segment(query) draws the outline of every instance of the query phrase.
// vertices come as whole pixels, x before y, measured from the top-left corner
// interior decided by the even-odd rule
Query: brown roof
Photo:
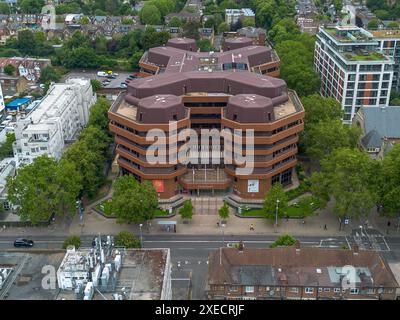
[[[247,63],[249,68],[250,68],[273,61],[272,60],[272,49],[264,46],[257,46],[251,45],[228,51],[211,53],[207,52],[192,52],[183,50],[169,46],[152,48],[148,51],[147,60],[146,62],[165,68],[165,72],[185,72],[198,70],[201,66],[206,64],[208,58],[208,62],[215,59],[214,65],[218,65],[212,69],[221,69],[221,65],[225,63],[230,63],[234,62],[239,63]]]
[[[321,248],[317,247],[304,247],[298,250],[294,247],[280,247],[272,249],[257,249],[245,248],[242,252],[233,248],[224,248],[210,254],[209,265],[209,284],[267,285],[312,286],[338,286],[340,277],[335,275],[335,271],[346,266],[353,266],[356,270],[358,278],[357,286],[375,287],[384,286],[398,289],[399,285],[385,260],[378,252],[361,250],[356,253],[351,250]]]

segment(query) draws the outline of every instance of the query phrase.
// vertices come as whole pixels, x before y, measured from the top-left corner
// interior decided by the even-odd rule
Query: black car
[[[16,239],[14,242],[14,246],[17,247],[33,247],[34,243],[32,240],[24,239],[20,238],[22,239]]]

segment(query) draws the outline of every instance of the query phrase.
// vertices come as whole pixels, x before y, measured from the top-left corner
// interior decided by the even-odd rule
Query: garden
[[[112,199],[108,199],[96,205],[95,208],[98,212],[109,218],[116,218],[115,214],[113,213],[112,206]],[[170,215],[170,213],[166,210],[160,209],[162,208],[157,208],[154,213],[154,217],[157,218],[162,217],[166,217]]]

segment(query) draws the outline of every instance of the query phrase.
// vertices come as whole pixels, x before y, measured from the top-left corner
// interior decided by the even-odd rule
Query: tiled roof
[[[296,286],[336,286],[340,278],[342,268],[349,265],[354,267],[356,271],[356,286],[381,286],[394,288],[400,287],[387,263],[378,252],[361,250],[357,251],[314,247],[303,247],[299,249],[292,247],[279,247],[272,249],[259,249],[245,248],[242,252],[234,248],[224,248],[210,254],[209,265],[209,284],[257,285],[271,285],[282,284]]]
[[[373,147],[380,147],[383,137],[392,138],[400,138],[400,106],[376,107],[369,106],[367,107],[363,107],[362,110],[364,121],[364,128],[365,136],[361,139],[364,139],[363,144],[365,143]]]

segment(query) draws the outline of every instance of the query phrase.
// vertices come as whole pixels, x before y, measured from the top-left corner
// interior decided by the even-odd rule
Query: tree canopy
[[[278,219],[282,218],[285,214],[288,207],[288,198],[284,191],[283,186],[279,183],[275,183],[271,188],[267,194],[263,206],[264,214],[267,219],[275,220],[276,215],[276,211],[278,208]]]
[[[113,195],[112,208],[117,218],[117,223],[140,223],[154,218],[155,211],[158,207],[158,196],[151,182],[147,181],[140,183],[131,175],[125,175],[118,178],[113,185],[114,191]]]
[[[317,198],[319,203],[322,207],[326,206],[328,200],[333,197],[334,201],[333,212],[339,217],[359,217],[368,215],[372,207],[376,204],[377,198],[377,193],[374,187],[375,173],[374,174],[375,164],[368,154],[357,149],[343,148],[335,150],[328,156],[321,160],[321,171],[314,173],[311,178],[313,195]]]
[[[76,213],[75,206],[75,202],[82,186],[82,180],[73,163],[63,160],[59,162],[53,158],[44,155],[35,159],[32,164],[20,168],[17,176],[7,178],[8,199],[15,205],[18,205],[17,213],[20,215],[22,221],[30,221],[34,224],[42,221],[46,221],[54,214],[60,215],[67,212],[72,215]]]

